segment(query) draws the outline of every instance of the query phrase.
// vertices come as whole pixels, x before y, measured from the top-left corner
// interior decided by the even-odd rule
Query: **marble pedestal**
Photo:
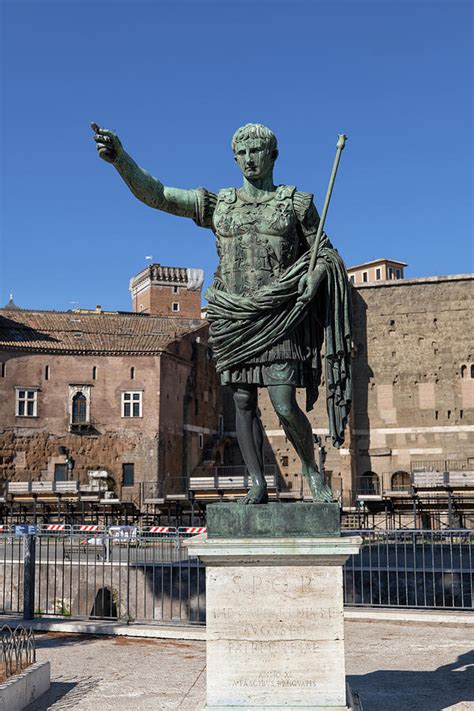
[[[324,710],[341,711],[352,707],[346,693],[344,648],[342,567],[348,556],[359,552],[360,537],[210,538],[200,536],[188,541],[190,555],[199,557],[206,565],[207,655],[207,710],[252,709],[269,711]]]

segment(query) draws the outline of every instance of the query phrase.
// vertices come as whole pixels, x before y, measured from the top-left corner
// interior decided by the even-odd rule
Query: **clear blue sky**
[[[275,179],[314,193],[317,206],[321,209],[339,132],[349,135],[325,228],[348,265],[384,256],[408,262],[407,277],[460,273],[473,270],[472,179],[472,1],[309,1],[110,1],[96,2],[3,0],[2,192],[2,258],[0,304],[6,303],[10,290],[21,307],[67,309],[75,306],[130,310],[128,279],[145,266],[146,254],[165,265],[204,267],[208,284],[216,264],[213,234],[187,221],[145,207],[130,194],[114,169],[97,158],[89,124],[93,121],[116,131],[136,161],[170,186],[217,189],[239,184],[240,178],[230,150],[230,137],[237,127],[250,121],[268,124],[278,136],[280,152]]]

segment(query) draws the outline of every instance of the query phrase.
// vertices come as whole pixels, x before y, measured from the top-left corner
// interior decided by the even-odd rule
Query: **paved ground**
[[[38,661],[51,660],[53,687],[43,699],[30,707],[30,711],[77,709],[92,711],[130,711],[175,709],[181,711],[201,711],[205,701],[205,643],[197,641],[152,640],[120,637],[100,637],[55,633],[37,633]],[[346,625],[347,671],[352,688],[359,692],[365,711],[441,711],[447,709],[458,711],[474,711],[474,657],[472,628],[446,625],[348,621]]]

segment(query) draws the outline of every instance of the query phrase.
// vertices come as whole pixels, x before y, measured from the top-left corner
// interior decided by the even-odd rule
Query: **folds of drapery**
[[[303,330],[308,362],[311,366],[312,377],[306,388],[307,396],[306,409],[311,410],[317,398],[321,374],[320,348],[324,337],[325,356],[326,398],[330,432],[334,446],[339,447],[344,443],[344,432],[351,406],[351,322],[350,293],[344,263],[325,237],[318,251],[318,261],[323,259],[326,269],[326,278],[318,290],[314,299],[308,303],[298,301],[298,284],[302,276],[307,273],[311,255],[307,251],[275,281],[247,296],[229,293],[224,290],[209,288],[206,293],[208,304],[207,315],[210,325],[210,340],[218,372],[241,366],[289,335],[300,324]]]

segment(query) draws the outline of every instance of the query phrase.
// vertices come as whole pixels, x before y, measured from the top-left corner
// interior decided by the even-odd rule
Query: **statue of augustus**
[[[344,264],[324,232],[317,247],[316,268],[309,270],[311,251],[318,228],[319,216],[310,193],[298,191],[293,185],[274,185],[273,170],[278,154],[276,137],[271,130],[261,124],[247,124],[236,131],[232,139],[232,150],[243,177],[242,187],[222,189],[216,194],[203,188],[185,190],[168,187],[137,165],[125,150],[116,134],[92,124],[99,156],[114,166],[135,196],[150,207],[193,219],[198,226],[212,230],[216,238],[219,263],[213,285],[206,293],[211,344],[222,383],[232,388],[236,411],[236,431],[242,455],[252,479],[252,485],[243,502],[249,504],[267,503],[268,499],[263,456],[263,429],[258,412],[258,388],[266,387],[285,434],[297,452],[314,501],[327,502],[332,501],[332,493],[318,470],[315,460],[312,427],[296,401],[296,388],[306,388],[306,411],[310,410],[316,401],[322,373],[321,348],[324,342],[326,395],[330,434],[336,448],[342,445],[351,399],[350,349],[351,341],[349,290]]]

